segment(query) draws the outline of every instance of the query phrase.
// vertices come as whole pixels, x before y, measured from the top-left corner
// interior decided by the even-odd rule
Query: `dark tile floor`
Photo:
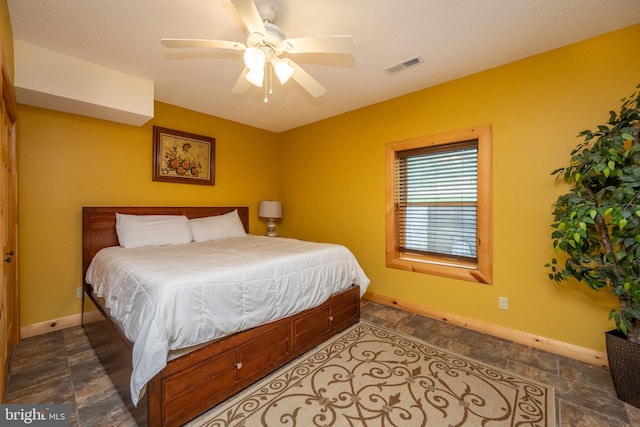
[[[607,370],[535,349],[371,302],[363,301],[362,319],[420,338],[442,348],[553,386],[556,390],[556,417],[558,426],[601,427],[640,427],[640,410],[617,399]],[[134,424],[119,396],[106,375],[81,327],[75,327],[23,340],[13,351],[7,390],[6,403],[65,403],[71,406],[70,418],[72,426],[130,426]]]

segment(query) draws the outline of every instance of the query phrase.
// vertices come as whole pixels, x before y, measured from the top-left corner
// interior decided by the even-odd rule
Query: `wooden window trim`
[[[476,127],[389,143],[386,146],[386,211],[385,216],[386,238],[386,263],[387,267],[480,283],[491,284],[493,279],[492,216],[492,130],[490,125]],[[394,198],[394,168],[396,152],[459,142],[474,139],[478,140],[478,194],[477,233],[477,263],[473,263],[433,256],[401,253],[396,246],[396,212]]]

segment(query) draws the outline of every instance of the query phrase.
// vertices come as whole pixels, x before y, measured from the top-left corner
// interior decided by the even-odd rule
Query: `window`
[[[423,273],[438,275],[483,283],[492,283],[491,160],[491,127],[485,126],[387,144],[387,201],[386,240],[387,266]]]

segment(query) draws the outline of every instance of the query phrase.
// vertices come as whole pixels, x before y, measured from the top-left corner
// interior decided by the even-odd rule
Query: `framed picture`
[[[153,180],[181,183],[209,185],[215,185],[215,138],[154,126],[153,131]]]

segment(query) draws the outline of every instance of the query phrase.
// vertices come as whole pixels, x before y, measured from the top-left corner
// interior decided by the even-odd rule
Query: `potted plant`
[[[640,408],[640,297],[640,95],[638,86],[630,98],[623,98],[619,112],[611,111],[607,124],[598,126],[596,131],[586,130],[577,135],[585,139],[572,151],[569,165],[551,172],[558,179],[562,179],[570,185],[569,192],[558,197],[553,207],[554,220],[552,237],[555,250],[564,254],[560,260],[555,258],[546,266],[550,268],[549,278],[559,283],[573,278],[586,284],[595,290],[608,289],[618,297],[619,306],[610,310],[609,319],[615,319],[616,330],[606,333],[607,351],[611,371],[619,398]],[[631,346],[629,350],[621,350],[633,356],[631,361],[618,361],[619,345]],[[635,389],[626,392],[620,388],[630,382]],[[619,375],[615,370],[620,366],[625,370]]]

